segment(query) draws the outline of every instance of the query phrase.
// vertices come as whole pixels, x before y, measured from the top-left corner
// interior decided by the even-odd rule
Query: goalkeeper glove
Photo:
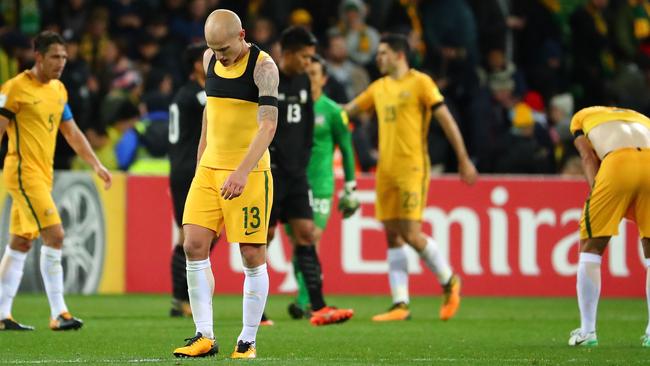
[[[348,218],[354,214],[360,207],[360,203],[356,196],[354,192],[356,188],[356,182],[352,181],[350,182],[346,182],[344,190],[339,200],[338,209],[342,214],[344,218]]]

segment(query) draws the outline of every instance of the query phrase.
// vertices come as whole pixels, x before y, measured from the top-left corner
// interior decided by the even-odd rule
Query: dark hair
[[[410,48],[408,39],[405,35],[394,33],[388,33],[381,37],[380,43],[386,43],[389,47],[389,48],[395,52],[403,52],[408,59],[408,57],[410,52]]]
[[[280,37],[280,42],[282,50],[285,51],[295,52],[305,47],[316,46],[318,42],[316,38],[310,31],[303,27],[297,26],[293,26],[288,28],[283,31]]]
[[[43,31],[36,36],[34,40],[34,51],[44,54],[48,51],[50,46],[53,44],[60,44],[65,46],[65,42],[62,36],[55,32],[51,31]]]
[[[312,62],[320,64],[322,71],[323,75],[327,75],[328,71],[328,68],[326,60],[321,56],[318,54],[314,54],[311,58]]]
[[[204,52],[207,48],[206,43],[193,43],[188,46],[184,51],[183,56],[183,65],[185,68],[186,74],[189,75],[193,73],[194,67],[194,63],[198,61],[202,61]]]

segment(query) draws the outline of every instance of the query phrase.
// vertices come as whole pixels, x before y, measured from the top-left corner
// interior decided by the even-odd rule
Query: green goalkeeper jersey
[[[334,175],[333,160],[334,150],[337,145],[342,155],[346,182],[355,181],[355,163],[351,135],[348,124],[348,117],[345,111],[335,102],[322,93],[314,105],[315,113],[314,142],[310,160],[307,171],[309,183],[315,197],[330,197],[334,192]]]

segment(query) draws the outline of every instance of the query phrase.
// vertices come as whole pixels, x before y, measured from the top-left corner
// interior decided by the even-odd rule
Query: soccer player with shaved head
[[[266,242],[270,209],[273,197],[273,186],[268,148],[275,134],[278,114],[277,102],[279,77],[277,68],[270,56],[246,41],[239,17],[231,11],[219,9],[209,15],[205,24],[205,37],[208,48],[203,57],[207,100],[202,119],[202,130],[197,153],[197,168],[186,201],[183,217],[184,243],[189,300],[196,331],[184,347],[177,348],[173,353],[178,357],[200,357],[217,354],[218,347],[214,337],[212,299],[214,288],[214,279],[209,258],[210,244],[224,227],[229,241],[239,243],[245,274],[243,293],[243,327],[231,358],[256,358],[256,336],[268,293],[269,283],[266,262]]]

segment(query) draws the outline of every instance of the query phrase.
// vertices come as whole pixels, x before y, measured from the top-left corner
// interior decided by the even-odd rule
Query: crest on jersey
[[[0,93],[0,108],[4,107],[6,103],[7,99],[7,95],[3,94]]]
[[[316,115],[315,118],[315,125],[320,126],[321,126],[325,124],[325,117],[322,115]]]
[[[411,96],[411,92],[406,90],[400,92],[399,97],[401,99],[407,99]]]
[[[308,94],[306,90],[305,89],[301,89],[299,94],[300,98],[300,103],[303,104],[307,102]]]

